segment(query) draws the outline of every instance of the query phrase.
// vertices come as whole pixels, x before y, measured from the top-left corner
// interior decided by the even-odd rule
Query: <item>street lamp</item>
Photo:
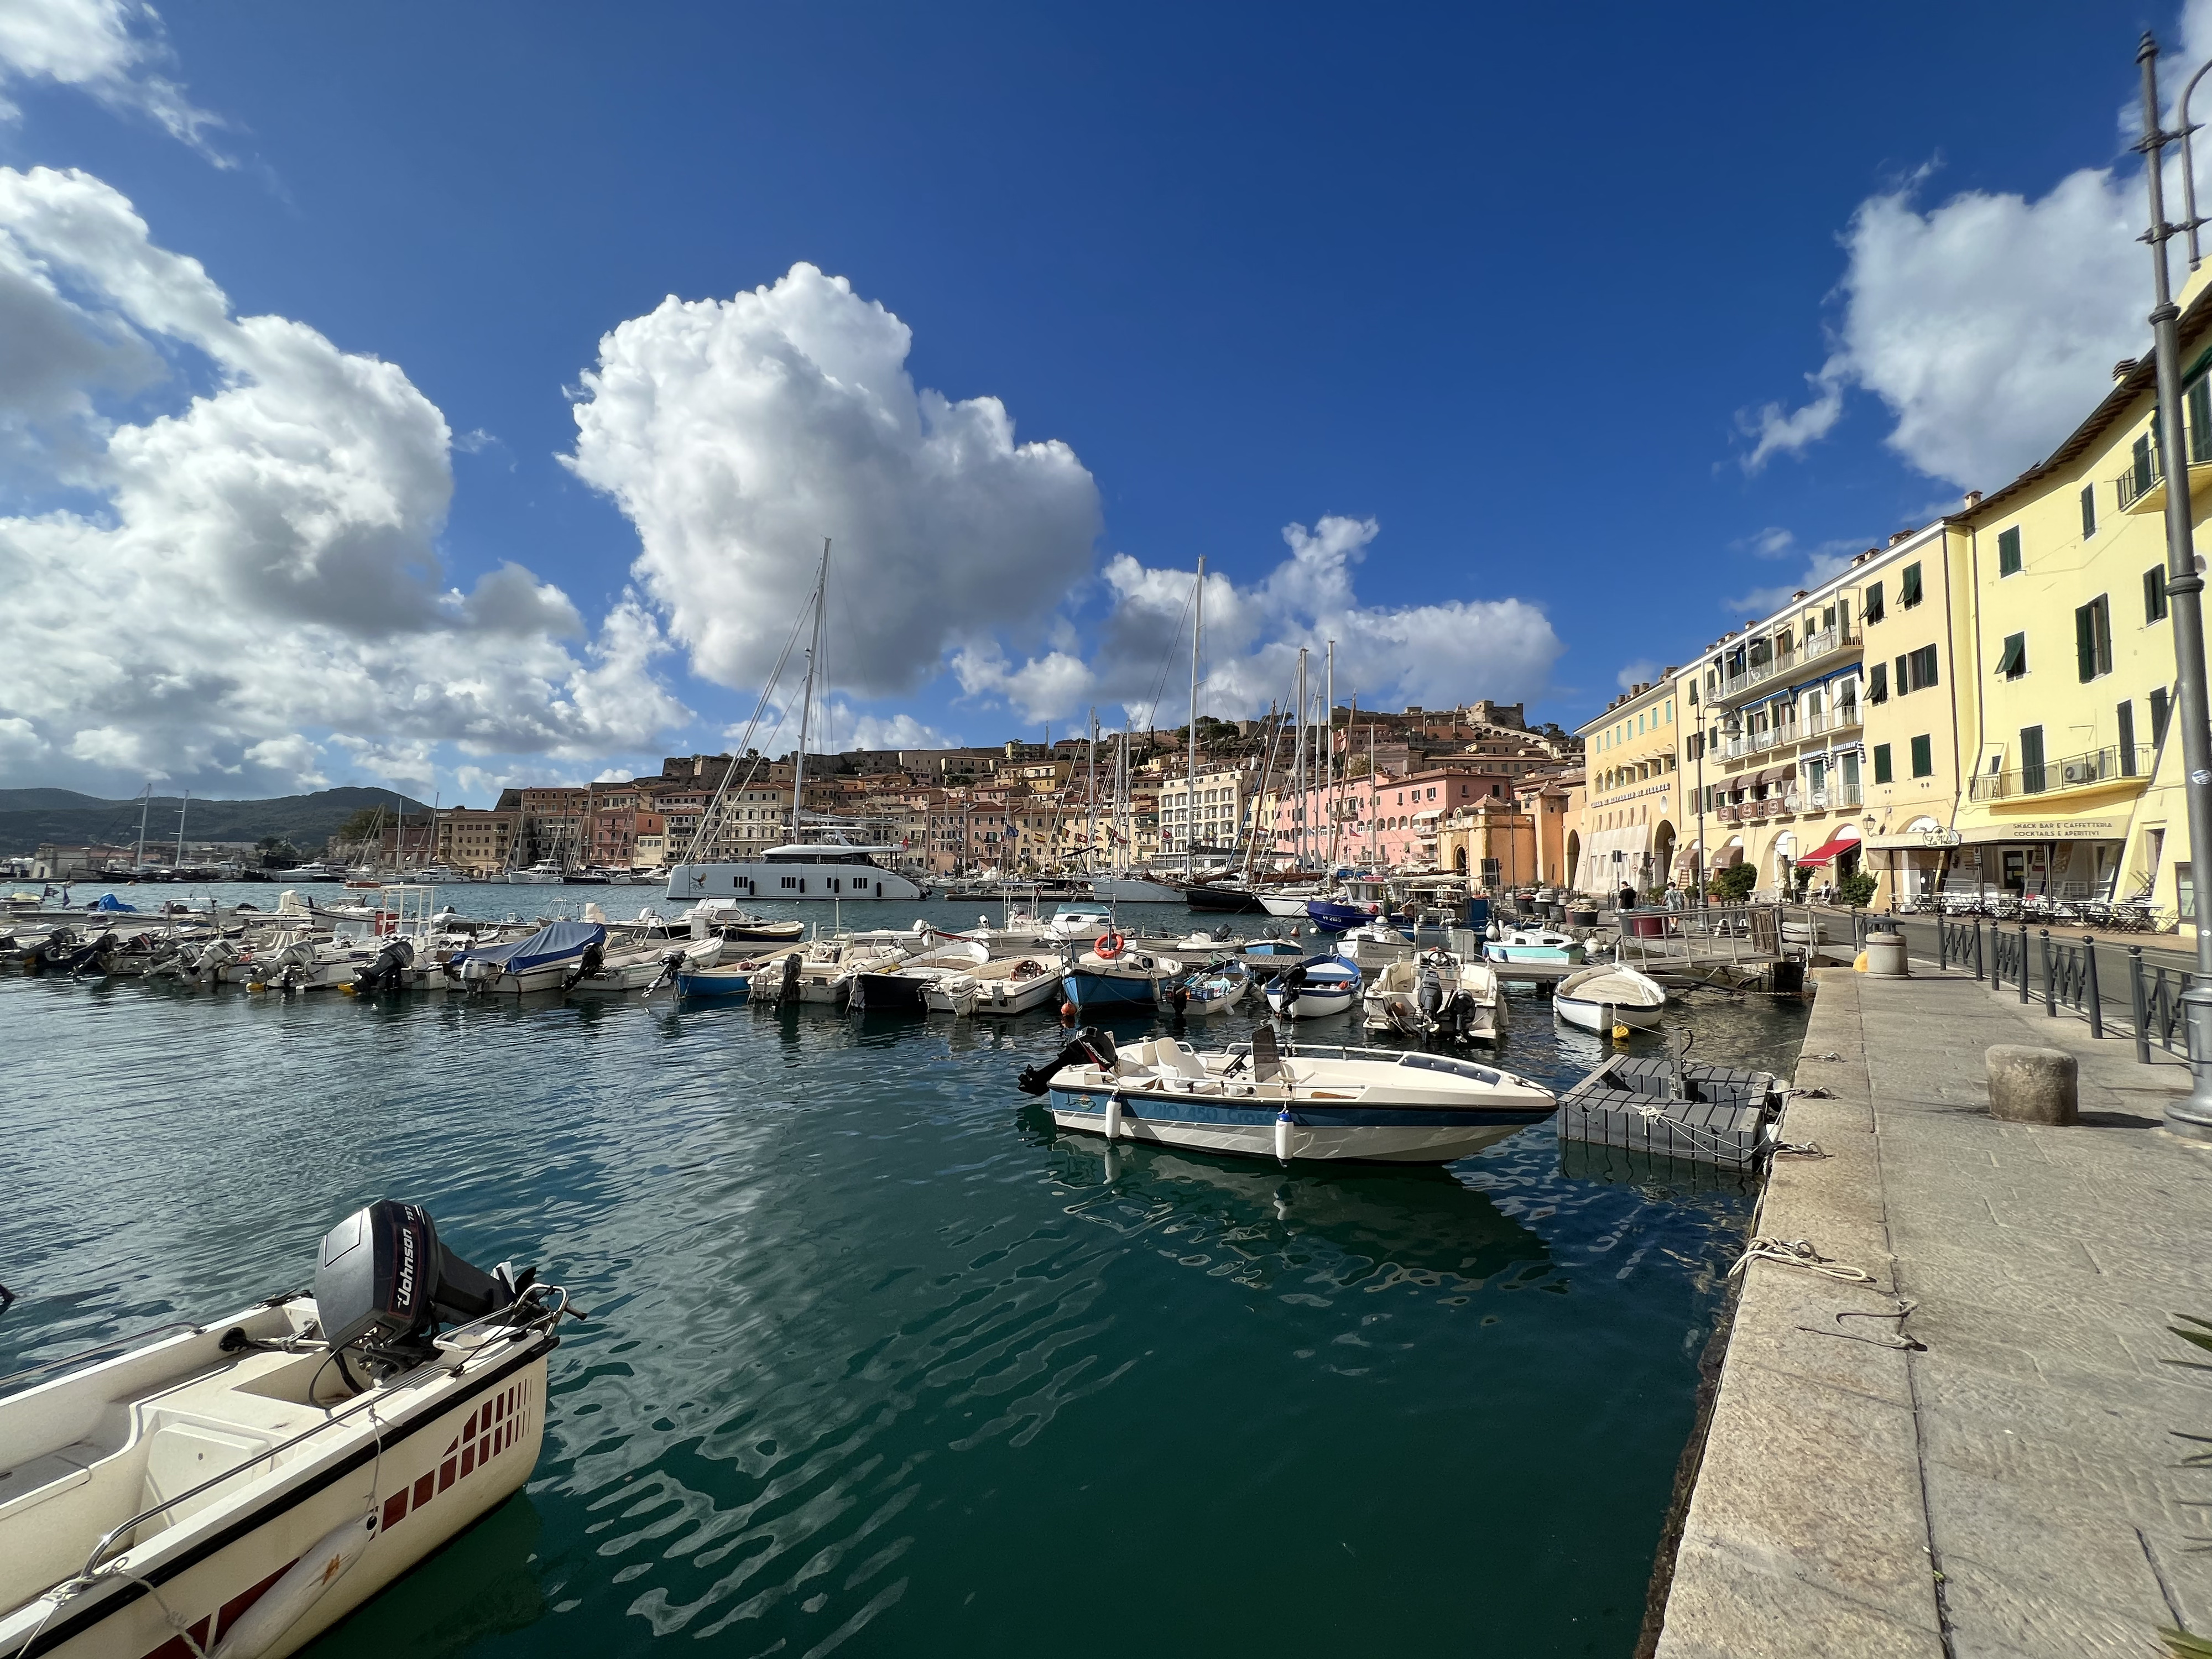
[[[2148,319],[2153,327],[2161,463],[2166,483],[2167,587],[2177,662],[2177,717],[2180,722],[2192,867],[2200,871],[2212,848],[2212,717],[2209,717],[2200,577],[2194,549],[2191,493],[2184,433],[2177,308],[2171,297],[2166,242],[2185,228],[2193,239],[2197,222],[2192,188],[2186,192],[2187,227],[2166,223],[2163,211],[2162,164],[2164,148],[2177,141],[2188,148],[2188,128],[2168,133],[2160,124],[2156,78],[2157,44],[2146,32],[2136,58],[2142,71],[2143,137],[2136,148],[2145,155],[2151,222],[2144,238],[2153,254],[2154,305]],[[2212,1140],[2212,932],[2200,902],[2196,924],[2197,974],[2182,998],[2193,1085],[2189,1097],[2167,1104],[2166,1123],[2177,1134]]]

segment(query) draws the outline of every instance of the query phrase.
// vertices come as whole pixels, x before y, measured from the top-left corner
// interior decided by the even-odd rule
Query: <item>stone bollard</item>
[[[1871,976],[1900,977],[1907,975],[1905,941],[1900,933],[1870,931],[1865,937],[1863,944],[1867,973]]]
[[[2078,1066],[2075,1057],[2059,1050],[2022,1045],[1998,1044],[1986,1050],[1991,1116],[2002,1121],[2052,1125],[2070,1125],[2077,1122]]]

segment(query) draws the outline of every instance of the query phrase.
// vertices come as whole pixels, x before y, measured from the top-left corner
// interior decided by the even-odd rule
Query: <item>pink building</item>
[[[1339,784],[1335,862],[1382,872],[1410,866],[1435,866],[1438,827],[1445,814],[1486,798],[1512,799],[1512,781],[1505,774],[1448,766],[1425,769],[1408,776],[1359,777]],[[1305,843],[1312,863],[1318,865],[1329,857],[1328,812],[1325,792],[1316,787],[1302,799],[1287,792],[1278,799],[1275,832],[1277,854],[1287,860],[1299,852],[1298,828],[1301,818],[1311,828]]]

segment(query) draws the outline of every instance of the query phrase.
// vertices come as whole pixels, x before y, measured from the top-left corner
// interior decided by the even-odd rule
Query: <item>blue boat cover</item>
[[[137,908],[121,901],[111,891],[88,905],[88,909],[113,913],[137,913]]]
[[[1335,979],[1348,975],[1356,981],[1361,976],[1361,970],[1357,963],[1339,955],[1325,954],[1309,957],[1299,964],[1306,972],[1310,981],[1316,970],[1328,970],[1322,976],[1328,979]]]
[[[507,944],[469,950],[455,959],[463,962],[487,962],[498,963],[515,974],[577,956],[591,945],[604,943],[607,929],[601,924],[556,921],[528,938]]]

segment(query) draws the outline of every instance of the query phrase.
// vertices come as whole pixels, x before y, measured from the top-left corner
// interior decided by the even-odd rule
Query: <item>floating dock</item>
[[[1616,1054],[1561,1097],[1558,1122],[1561,1140],[1593,1144],[1743,1171],[1758,1170],[1771,1150],[1784,1095],[1778,1079],[1768,1073],[1685,1064],[1675,1055],[1645,1058]]]

